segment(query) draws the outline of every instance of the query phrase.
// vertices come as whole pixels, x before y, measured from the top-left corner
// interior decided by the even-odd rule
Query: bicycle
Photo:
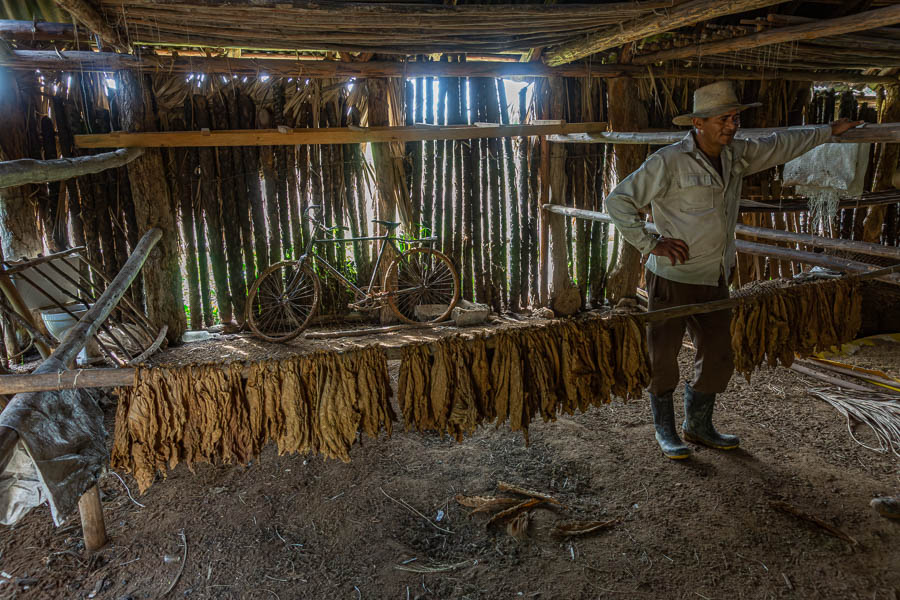
[[[386,303],[402,322],[419,325],[437,323],[447,318],[459,300],[459,276],[450,259],[442,253],[429,247],[415,247],[401,252],[392,233],[401,223],[375,219],[371,222],[385,226],[387,232],[381,236],[337,238],[316,238],[319,231],[336,235],[337,231],[349,229],[341,226],[326,227],[321,221],[321,206],[311,204],[306,212],[318,211],[315,220],[307,214],[303,217],[314,225],[301,256],[296,259],[279,262],[265,269],[250,288],[246,308],[246,322],[254,334],[267,341],[286,342],[295,338],[309,326],[319,307],[321,292],[320,280],[311,265],[316,264],[336,278],[353,293],[356,300],[348,307],[366,310],[381,308]],[[331,243],[344,243],[358,241],[381,241],[369,284],[363,289],[352,282],[322,256],[312,253],[313,246]],[[379,269],[388,245],[397,253],[385,273],[381,289],[375,285]],[[421,244],[434,243],[436,236],[401,242]],[[440,307],[437,314],[424,308],[429,305]]]

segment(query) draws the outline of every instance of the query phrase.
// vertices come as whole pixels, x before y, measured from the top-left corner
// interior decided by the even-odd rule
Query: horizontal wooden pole
[[[132,147],[202,147],[295,145],[318,144],[353,144],[375,142],[400,142],[530,136],[560,134],[566,135],[578,132],[600,132],[606,129],[606,122],[586,123],[559,123],[524,125],[427,126],[395,127],[282,129],[199,131],[128,133],[118,132],[103,134],[75,135],[75,146],[82,148]]]
[[[725,78],[739,80],[779,79],[789,81],[898,84],[898,77],[862,74],[849,71],[803,71],[724,68],[720,69],[671,67],[648,71],[648,67],[636,65],[581,63],[550,67],[538,62],[516,63],[493,61],[448,62],[442,61],[403,62],[393,61],[345,62],[283,55],[279,58],[182,57],[144,55],[139,58],[133,55],[86,51],[69,51],[13,50],[9,56],[0,55],[0,65],[14,69],[54,71],[111,72],[122,70],[140,70],[164,73],[204,73],[209,74],[313,78],[368,77],[554,77],[591,77],[606,78],[628,76],[639,78],[659,77],[710,80]]]
[[[351,62],[329,60],[277,59],[250,59],[223,57],[194,57],[178,58],[149,55],[138,56],[108,52],[66,51],[13,50],[10,56],[0,56],[0,65],[14,69],[107,72],[138,69],[168,73],[207,73],[256,76],[261,75],[308,78],[362,77],[415,77],[424,76],[473,77],[616,77],[628,72],[646,72],[646,67],[614,65],[570,65],[554,68],[538,63],[424,61],[420,62],[379,61]]]
[[[874,272],[883,271],[879,267],[861,262],[820,253],[809,252],[782,247],[740,240],[736,240],[736,247],[739,252],[784,260],[788,260],[841,271],[845,271],[855,275],[865,276],[889,283],[900,285],[900,275],[891,273],[876,277],[871,277]]]
[[[689,130],[645,132],[604,132],[564,135],[548,135],[548,140],[552,142],[577,143],[643,144],[656,145],[667,145],[681,141],[687,134]],[[841,135],[830,139],[831,143],[900,143],[900,123],[885,123],[881,124],[867,124],[850,130]],[[808,125],[794,127],[760,128],[739,129],[735,139],[753,139],[784,131],[808,129]]]
[[[53,23],[38,21],[8,20],[0,20],[0,39],[11,41],[74,41],[76,37],[75,28],[72,24],[62,23]],[[88,43],[90,38],[86,35],[88,30],[80,29],[79,42]]]
[[[122,166],[134,160],[143,154],[143,148],[123,148],[118,150],[89,156],[45,160],[23,159],[0,162],[0,188],[18,186],[31,183],[41,183],[62,180],[95,173]]]
[[[797,233],[769,228],[756,227],[738,223],[735,228],[736,233],[775,241],[804,244],[810,246],[843,250],[855,253],[890,258],[900,262],[900,247],[890,246],[859,241]]]
[[[669,49],[634,57],[633,62],[637,64],[650,64],[673,59],[696,58],[706,55],[723,53],[780,43],[839,35],[894,24],[900,22],[900,5],[893,5],[838,18],[774,29],[733,38]]]
[[[804,234],[799,234],[767,228],[753,227],[737,223],[735,233],[778,241],[793,242],[891,258],[900,262],[900,248],[847,240],[829,238]],[[737,251],[780,258],[859,273],[865,273],[878,270],[877,266],[823,254],[746,241],[737,238],[736,245]],[[612,223],[611,217],[605,213],[550,204],[545,204],[541,206],[546,211],[567,216],[608,223]],[[643,228],[651,233],[659,233],[655,224],[647,222]],[[900,277],[893,275],[886,275],[885,281],[900,282]]]

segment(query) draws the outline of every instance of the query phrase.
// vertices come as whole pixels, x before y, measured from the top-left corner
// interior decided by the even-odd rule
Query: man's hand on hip
[[[833,136],[839,136],[850,129],[855,128],[864,122],[862,121],[851,121],[847,118],[841,118],[841,119],[834,121],[830,124]]]
[[[658,256],[663,256],[669,258],[673,265],[680,263],[685,263],[689,258],[689,252],[687,244],[683,240],[671,238],[660,237],[655,247],[649,253]]]

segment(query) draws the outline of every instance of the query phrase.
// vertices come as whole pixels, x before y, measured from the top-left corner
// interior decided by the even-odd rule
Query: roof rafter
[[[664,14],[656,14],[652,17],[642,17],[588,36],[577,41],[561,44],[544,52],[544,62],[551,66],[559,66],[598,52],[639,40],[643,38],[719,17],[748,11],[783,3],[788,0],[692,0],[669,10]]]

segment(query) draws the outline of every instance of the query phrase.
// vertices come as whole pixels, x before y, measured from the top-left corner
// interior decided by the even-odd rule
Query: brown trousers
[[[693,379],[690,383],[692,388],[701,393],[719,393],[724,391],[734,370],[730,331],[731,309],[650,323],[648,327],[648,347],[651,365],[651,379],[649,392],[655,395],[661,395],[672,390],[677,386],[679,378],[678,354],[681,348],[686,327],[696,350]],[[646,276],[650,310],[711,301],[729,297],[728,287],[723,276],[717,286],[712,286],[680,283],[657,276],[648,270]]]

